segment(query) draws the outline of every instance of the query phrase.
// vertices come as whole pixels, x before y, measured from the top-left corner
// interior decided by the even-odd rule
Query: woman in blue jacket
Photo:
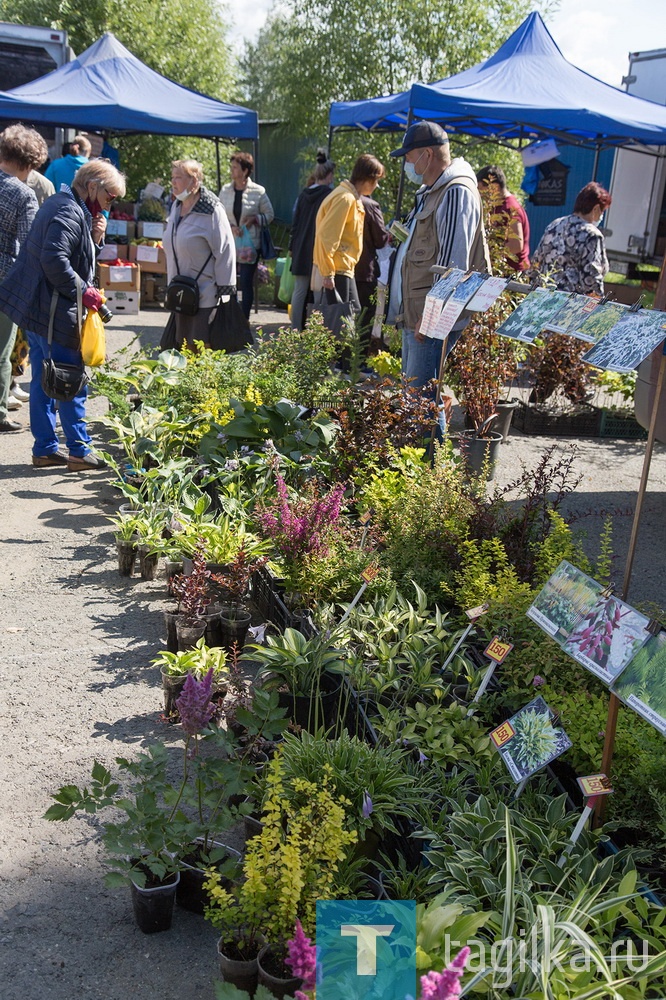
[[[113,165],[105,161],[93,160],[78,169],[71,187],[65,185],[43,204],[36,216],[28,236],[0,288],[0,308],[27,333],[32,371],[30,398],[30,425],[34,439],[32,462],[35,467],[66,466],[71,472],[99,468],[99,463],[91,452],[85,417],[86,387],[70,402],[57,402],[46,395],[41,386],[42,361],[50,355],[47,340],[53,292],[58,292],[53,322],[51,357],[56,364],[81,365],[80,334],[82,320],[77,303],[77,284],[82,292],[82,301],[85,308],[97,310],[103,299],[93,284],[96,253],[103,242],[106,222],[103,212],[109,210],[114,199],[125,195],[125,179]],[[56,413],[58,412],[69,455],[60,452],[56,430]]]

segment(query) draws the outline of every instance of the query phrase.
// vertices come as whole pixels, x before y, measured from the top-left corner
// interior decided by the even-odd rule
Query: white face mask
[[[423,175],[416,170],[416,164],[418,164],[424,154],[425,150],[424,150],[414,163],[405,160],[404,168],[407,179],[414,184],[421,185],[423,181],[422,180]]]
[[[188,197],[189,197],[192,192],[190,190],[186,190],[174,195],[175,199],[180,202],[182,202]]]

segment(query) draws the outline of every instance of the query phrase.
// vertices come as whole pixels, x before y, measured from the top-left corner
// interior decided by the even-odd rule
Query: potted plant
[[[137,517],[126,514],[120,514],[110,519],[115,527],[114,534],[118,556],[118,574],[123,577],[131,577],[134,568],[137,552]]]
[[[301,632],[288,627],[280,637],[267,636],[263,645],[251,644],[249,656],[259,667],[257,678],[269,690],[278,690],[281,705],[288,710],[293,721],[304,729],[315,731],[324,725],[330,726],[334,724],[339,697],[341,678],[347,668],[347,654],[331,645],[325,637],[317,635],[308,640]]]
[[[316,900],[333,897],[337,863],[345,858],[347,848],[356,841],[356,832],[348,827],[346,801],[332,791],[330,768],[324,768],[315,781],[302,781],[287,800],[284,795],[281,755],[279,751],[268,766],[262,832],[248,843],[243,868],[244,880],[230,891],[224,888],[219,877],[213,873],[206,885],[212,899],[204,914],[220,932],[219,949],[222,975],[227,979],[236,971],[227,963],[242,960],[250,963],[245,972],[245,989],[251,989],[263,979],[278,999],[301,985],[285,966],[287,944],[298,917],[308,933],[314,929]]]
[[[234,558],[223,571],[212,574],[212,579],[221,589],[222,603],[220,611],[223,645],[230,651],[235,647],[239,650],[243,648],[252,616],[245,603],[253,574],[266,563],[268,557],[250,557],[245,547],[241,546]]]
[[[177,611],[169,614],[175,622],[178,649],[182,651],[193,647],[204,634],[207,626],[207,610],[211,602],[210,589],[210,573],[206,565],[204,540],[200,540],[194,555],[192,573],[175,575],[172,581],[172,590],[179,602]],[[167,630],[170,623],[167,618]]]
[[[164,705],[165,715],[170,718],[176,715],[176,700],[181,692],[188,674],[192,674],[196,680],[202,680],[209,670],[213,669],[213,697],[223,698],[227,690],[229,673],[226,661],[226,651],[220,647],[208,648],[202,635],[192,649],[174,652],[164,651],[150,662],[160,669],[164,693]]]
[[[167,508],[150,511],[145,511],[135,515],[136,527],[138,539],[138,549],[141,577],[146,580],[154,580],[159,560],[161,544],[164,536],[168,513]]]

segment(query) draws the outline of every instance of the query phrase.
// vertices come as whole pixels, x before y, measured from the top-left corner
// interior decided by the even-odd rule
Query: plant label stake
[[[505,637],[495,636],[491,641],[484,651],[484,655],[488,656],[491,661],[486,671],[477,691],[467,712],[467,717],[473,713],[473,707],[481,698],[485,692],[491,680],[495,670],[506,658],[513,648],[513,644],[506,641]]]
[[[586,799],[585,806],[565,848],[558,862],[558,867],[563,868],[567,857],[569,856],[581,835],[586,823],[593,813],[599,798],[612,793],[613,789],[609,778],[603,773],[581,777],[576,779]]]
[[[361,586],[340,620],[339,624],[345,621],[362,596],[369,583],[379,574],[379,567],[375,565],[370,565],[360,574],[363,581]]]
[[[369,524],[373,516],[374,512],[373,508],[370,508],[358,517],[359,523],[363,526],[363,530],[360,542],[360,549],[363,550],[365,546]]]
[[[466,616],[470,619],[470,623],[463,632],[441,668],[441,673],[443,673],[452,661],[455,655],[472,630],[477,619],[481,617],[487,610],[489,606],[487,603],[465,611]]]

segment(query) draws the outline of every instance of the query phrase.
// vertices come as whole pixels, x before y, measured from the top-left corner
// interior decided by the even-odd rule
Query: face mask
[[[186,190],[174,195],[175,199],[180,202],[182,202],[188,197],[189,197],[192,192],[190,190]]]
[[[416,166],[420,161],[423,155],[423,152],[414,163],[405,160],[405,174],[410,182],[418,185],[422,185],[422,174],[417,172]]]
[[[88,196],[85,200],[85,203],[94,218],[100,214],[103,214],[101,206],[96,197],[93,201]]]

